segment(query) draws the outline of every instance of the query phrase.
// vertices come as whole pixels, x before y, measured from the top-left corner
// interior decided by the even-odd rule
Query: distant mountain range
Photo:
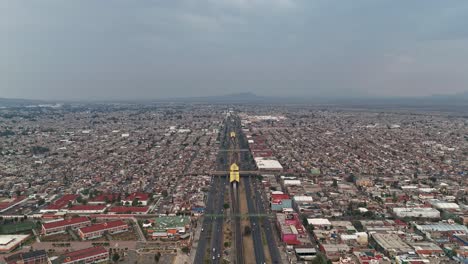
[[[396,106],[400,105],[407,106],[438,106],[442,105],[457,106],[462,106],[468,109],[468,91],[462,93],[451,95],[436,95],[420,97],[286,97],[260,96],[250,92],[246,92],[231,94],[214,96],[192,97],[182,97],[148,100],[129,100],[107,101],[93,101],[89,102],[83,101],[79,102],[51,100],[51,101],[44,100],[14,99],[0,98],[0,107],[17,107],[35,105],[62,103],[141,103],[162,102],[215,103],[275,103],[322,104],[342,105],[344,106],[367,105],[371,106],[380,105],[392,105]]]
[[[16,99],[4,98],[0,98],[0,107],[15,107],[32,105],[45,104],[48,102],[40,100],[24,99]]]

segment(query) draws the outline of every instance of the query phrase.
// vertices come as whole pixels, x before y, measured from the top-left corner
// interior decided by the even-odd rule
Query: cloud
[[[270,7],[271,8],[291,8],[296,6],[294,0],[208,0],[209,4],[213,5],[217,5],[227,7],[243,9],[257,8],[261,7],[262,8]]]
[[[360,0],[346,1],[314,0],[179,0],[167,1],[151,0],[139,1],[115,0],[110,5],[107,1],[16,0],[0,2],[0,70],[0,96],[43,98],[47,96],[58,98],[83,96],[104,97],[112,93],[122,96],[160,97],[208,95],[219,90],[234,92],[238,89],[267,94],[308,95],[351,95],[357,92],[364,94],[424,94],[440,89],[440,92],[456,92],[468,83],[468,79],[462,71],[468,67],[467,28],[468,1],[408,1],[401,5],[391,1]]]

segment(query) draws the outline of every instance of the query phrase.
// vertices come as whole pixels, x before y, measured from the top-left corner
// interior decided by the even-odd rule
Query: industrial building
[[[443,254],[445,254],[444,253],[443,249],[438,246],[437,244],[430,242],[415,242],[410,244],[414,249],[415,252],[420,255],[427,256],[439,256]]]
[[[433,207],[438,209],[445,210],[459,210],[460,208],[460,207],[457,203],[441,201],[439,200],[431,200],[430,203]]]
[[[398,235],[394,234],[383,234],[375,233],[371,235],[372,240],[373,244],[377,248],[382,250],[386,254],[390,256],[395,256],[411,252],[413,252],[413,248],[411,247],[402,240]]]
[[[396,207],[398,208],[393,208],[393,212],[396,216],[401,218],[408,217],[415,217],[424,218],[439,219],[440,217],[440,211],[437,210],[433,208],[412,208]]]
[[[331,223],[328,219],[324,218],[308,218],[307,221],[309,225],[313,225],[316,228],[325,230],[329,230],[332,228],[332,224]]]
[[[275,159],[260,157],[255,157],[254,159],[257,167],[259,170],[266,171],[282,171],[283,169],[282,165]]]
[[[344,244],[320,244],[319,249],[323,252],[324,252],[327,258],[333,261],[339,260],[341,255],[342,256],[344,253],[348,253],[352,250],[351,249],[348,245]]]

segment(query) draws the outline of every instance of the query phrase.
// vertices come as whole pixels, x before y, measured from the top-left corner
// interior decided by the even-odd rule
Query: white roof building
[[[452,209],[456,210],[460,209],[459,205],[455,203],[451,202],[446,202],[438,200],[432,200],[429,202],[433,205],[432,206],[438,209]]]
[[[301,185],[301,181],[299,180],[284,180],[284,185],[295,185],[297,186]]]
[[[297,195],[293,197],[294,201],[301,202],[313,202],[313,198],[310,196],[297,196]]]
[[[309,225],[320,226],[331,226],[331,222],[327,219],[323,218],[308,218],[307,220]]]
[[[256,166],[257,164],[258,169],[263,170],[283,170],[283,168],[282,166],[277,160],[273,159],[269,159],[261,157],[257,157],[256,159],[255,157]]]
[[[397,217],[413,217],[432,218],[440,218],[440,212],[437,210],[433,208],[403,208],[399,207],[401,208],[393,208],[393,211]]]

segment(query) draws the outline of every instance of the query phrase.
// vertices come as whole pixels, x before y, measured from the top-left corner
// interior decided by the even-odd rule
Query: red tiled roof
[[[91,247],[93,248],[89,248],[76,251],[70,252],[64,255],[65,259],[64,258],[64,263],[68,263],[74,261],[75,261],[93,256],[108,253],[108,251],[103,247]]]
[[[113,199],[117,199],[120,194],[118,193],[112,193],[108,194],[102,194],[95,197],[95,198],[89,201],[100,202],[105,202],[107,197],[108,202],[109,201],[112,201]]]
[[[138,192],[130,194],[127,198],[126,196],[126,200],[134,200],[136,198],[141,201],[147,201],[149,199],[149,195],[145,193],[141,193]]]
[[[27,197],[25,196],[17,196],[15,199],[9,202],[1,202],[0,205],[0,210],[2,210],[21,201],[25,199]]]
[[[144,207],[124,206],[114,206],[109,209],[109,212],[114,213],[125,213],[129,212],[134,213],[144,213],[148,211],[149,209],[150,208],[146,206]]]
[[[285,194],[272,194],[271,196],[272,200],[281,200],[290,199],[289,195]]]
[[[118,220],[114,221],[101,223],[86,227],[80,228],[80,231],[85,234],[88,233],[90,233],[98,231],[102,231],[108,229],[117,227],[122,226],[127,226],[127,224],[123,221],[121,220]]]
[[[45,209],[57,210],[66,207],[68,204],[68,202],[73,201],[79,196],[77,195],[72,194],[68,194],[63,196],[57,200],[52,204],[46,207]]]
[[[105,209],[107,207],[104,205],[75,205],[68,209],[70,211],[87,211],[91,210],[100,211]]]
[[[77,224],[89,221],[90,220],[86,217],[78,217],[74,218],[65,220],[57,221],[46,223],[42,224],[45,229],[49,229],[54,228],[65,226]]]

